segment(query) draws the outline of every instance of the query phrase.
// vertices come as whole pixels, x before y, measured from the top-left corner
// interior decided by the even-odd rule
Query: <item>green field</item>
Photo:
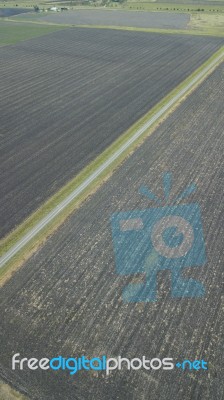
[[[197,30],[202,31],[212,32],[214,34],[224,34],[224,14],[217,14],[197,13],[193,13],[191,16],[190,24],[189,25],[189,29]]]
[[[51,33],[65,28],[63,26],[47,25],[41,25],[24,23],[20,23],[8,22],[4,20],[0,22],[0,46],[14,44],[18,42],[32,38],[37,37]]]

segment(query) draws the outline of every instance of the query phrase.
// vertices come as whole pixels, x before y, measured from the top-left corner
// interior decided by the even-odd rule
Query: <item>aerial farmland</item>
[[[15,4],[9,0],[6,4],[0,2],[0,219],[0,400],[214,400],[222,400],[224,391],[221,369],[222,363],[222,281],[224,218],[224,106],[224,1],[201,0],[197,5],[193,0],[149,1],[76,0],[57,2],[42,0],[40,4],[31,5],[29,0]]]
[[[1,194],[0,210],[2,218],[1,229],[1,238],[8,233],[26,218],[125,131],[213,54],[223,43],[223,38],[156,34],[152,33],[89,29],[76,28],[63,30],[19,43],[13,46],[0,47],[1,61],[0,71],[2,79],[0,98],[0,105],[2,112],[0,131],[1,135]]]
[[[167,13],[163,12],[157,13],[148,13],[139,11],[138,13],[133,13],[123,10],[114,11],[100,10],[85,10],[79,9],[75,11],[65,12],[61,14],[59,13],[50,13],[38,15],[38,20],[42,22],[44,21],[53,23],[62,24],[85,25],[112,26],[144,28],[177,29],[187,29],[190,19],[190,15],[185,13]],[[37,15],[35,13],[27,15],[23,15],[19,18],[37,20]]]
[[[148,399],[147,395],[150,391],[150,398],[170,399],[178,393],[184,400],[202,398],[214,400],[221,398],[223,384],[220,370],[216,366],[221,364],[221,316],[220,311],[222,242],[224,221],[223,196],[219,189],[224,185],[222,172],[224,146],[223,137],[224,115],[223,111],[224,69],[223,63],[144,143],[114,174],[48,241],[14,276],[2,290],[1,297],[3,315],[1,341],[3,345],[2,372],[7,381],[13,380],[14,386],[35,399],[44,400],[60,398],[73,399],[92,399],[92,393],[96,393],[99,399],[130,399],[141,398]],[[176,197],[189,183],[196,182],[199,189],[186,201],[192,203],[199,202],[201,207],[208,261],[204,268],[187,268],[187,276],[200,280],[206,287],[205,299],[171,299],[169,277],[163,273],[158,279],[158,302],[152,303],[123,304],[122,299],[122,290],[133,277],[116,274],[111,229],[111,214],[118,212],[155,207],[154,203],[139,193],[139,186],[144,185],[151,189],[159,198],[163,197],[162,176],[164,169],[173,173],[172,198]],[[146,353],[191,358],[205,353],[210,362],[209,378],[202,371],[196,381],[194,375],[181,372],[152,372],[148,375],[140,371],[115,371],[109,376],[96,376],[80,371],[75,378],[64,373],[43,373],[36,371],[11,371],[9,355],[14,353],[19,348],[21,354],[38,358],[60,354],[66,356],[84,354],[91,356],[98,354],[110,354],[113,358],[119,354],[130,357],[137,357]],[[137,390],[139,397],[133,396]],[[221,229],[216,229],[218,223]]]

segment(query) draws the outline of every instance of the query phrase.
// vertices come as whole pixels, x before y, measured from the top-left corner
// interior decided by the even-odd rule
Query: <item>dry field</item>
[[[34,18],[36,20],[54,23],[65,24],[88,25],[94,25],[125,26],[143,28],[179,29],[186,29],[187,25],[190,20],[190,14],[179,13],[153,12],[134,12],[118,10],[90,10],[78,10],[60,13],[52,13],[30,14],[18,16],[22,19],[30,19]]]
[[[127,32],[79,28],[62,30],[42,37],[24,41],[15,45],[0,47],[0,66],[1,82],[0,103],[1,113],[0,135],[1,139],[0,190],[1,238],[21,222],[106,148],[128,128],[189,75],[221,46],[223,40],[218,38],[152,34],[141,32]]]

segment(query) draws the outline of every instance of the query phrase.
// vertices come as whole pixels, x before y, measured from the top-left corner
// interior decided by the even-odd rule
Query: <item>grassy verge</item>
[[[166,104],[182,89],[187,86],[190,81],[213,60],[219,55],[224,53],[224,46],[214,54],[185,80],[173,90],[161,101],[133,125],[108,148],[66,185],[53,196],[15,230],[0,242],[2,255],[14,245],[32,228],[74,190],[104,162],[130,138],[131,138],[138,129]],[[84,200],[94,192],[111,176],[115,169],[119,167],[122,162],[144,141],[146,137],[153,133],[156,127],[179,105],[175,104],[166,114],[149,129],[124,153],[98,178],[77,198],[46,227],[23,249],[0,270],[0,283],[2,284],[11,276],[12,272],[18,268],[38,247],[44,243],[47,239]]]
[[[27,400],[27,397],[24,396],[10,387],[10,386],[0,381],[0,400]]]
[[[224,5],[220,1],[220,5],[208,4],[204,3],[202,4],[195,2],[172,2],[158,2],[154,1],[148,2],[139,2],[135,1],[133,2],[128,1],[120,6],[119,8],[130,10],[149,11],[163,11],[182,13],[195,11],[202,10],[206,12],[224,12]],[[115,3],[112,7],[114,8],[118,8]]]
[[[64,29],[64,26],[54,25],[36,25],[28,23],[29,24],[19,24],[11,23],[6,20],[2,20],[4,21],[0,21],[0,46],[8,45],[13,44],[29,39],[49,34],[58,30]]]
[[[215,3],[211,0],[206,0],[199,2],[192,0],[157,0],[159,1],[153,0],[145,0],[141,1],[133,0],[128,0],[123,3],[110,2],[109,5],[115,8],[119,8],[131,10],[148,11],[153,11],[186,12],[197,11],[198,9],[209,12],[220,12],[224,11],[224,5],[222,0],[219,1],[219,4]]]

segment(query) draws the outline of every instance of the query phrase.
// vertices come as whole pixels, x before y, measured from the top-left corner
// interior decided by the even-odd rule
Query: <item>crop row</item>
[[[69,29],[26,41],[13,46],[7,46],[0,49],[1,63],[0,67],[1,81],[0,101],[1,115],[0,135],[1,139],[0,191],[1,237],[6,234],[35,210],[48,198],[79,172],[136,121],[193,71],[215,51],[220,47],[222,40],[214,38],[179,36],[91,29]]]

